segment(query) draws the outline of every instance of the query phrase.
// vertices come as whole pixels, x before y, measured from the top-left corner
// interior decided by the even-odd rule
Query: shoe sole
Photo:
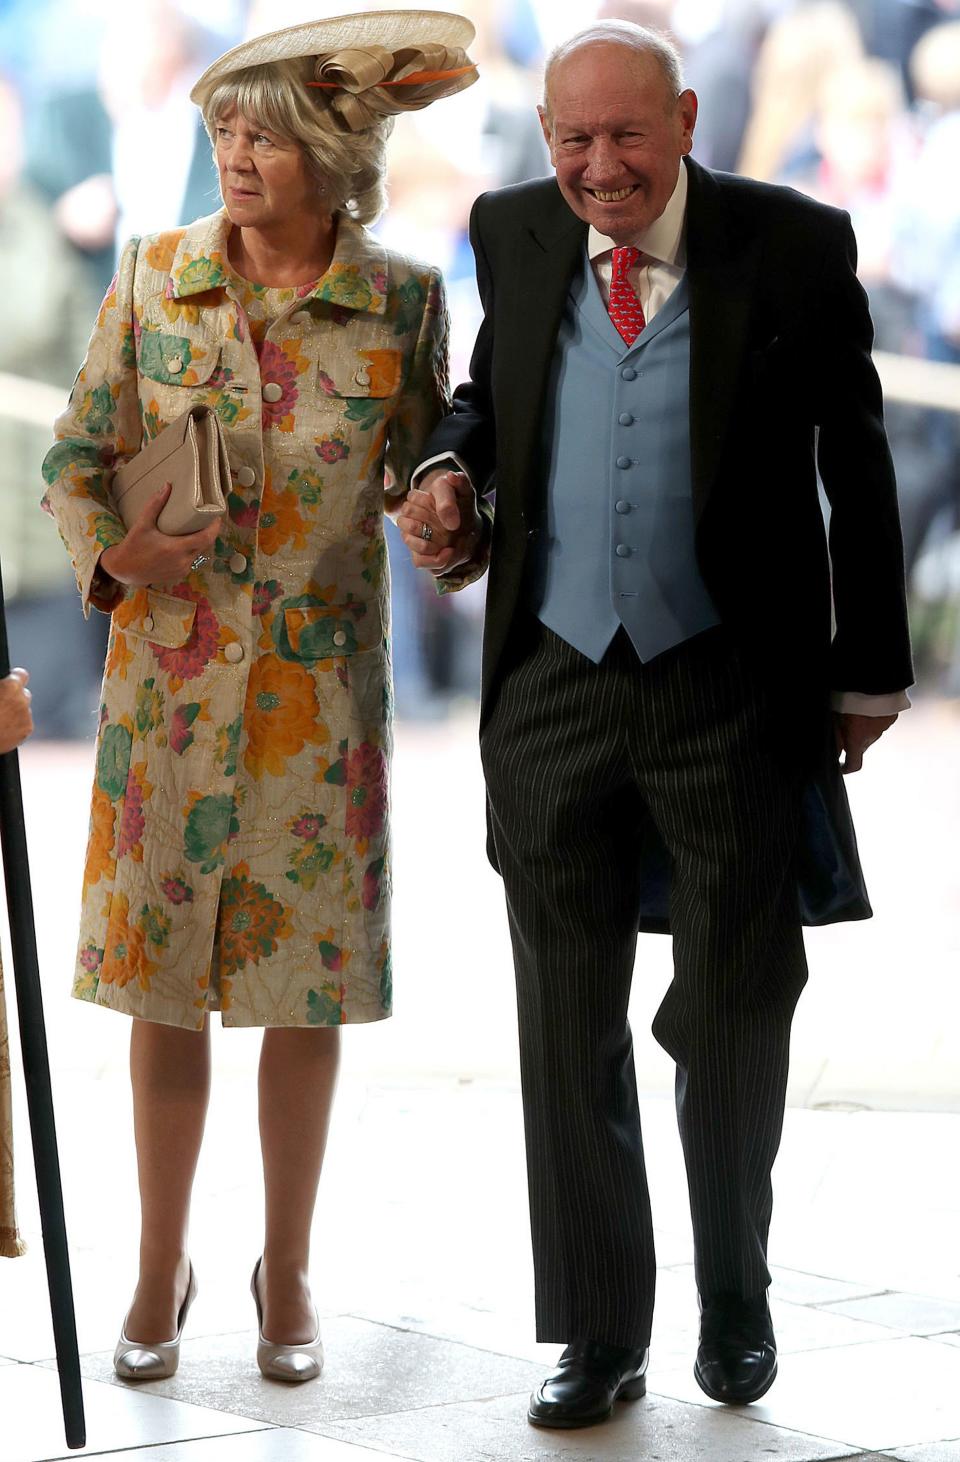
[[[610,1419],[616,1402],[641,1399],[646,1395],[646,1380],[644,1375],[626,1382],[618,1389],[611,1407],[604,1413],[586,1418],[548,1419],[535,1416],[532,1411],[528,1411],[527,1418],[530,1425],[545,1429],[578,1429],[598,1425]]]
[[[778,1370],[777,1363],[763,1385],[748,1395],[734,1396],[729,1396],[718,1392],[707,1385],[700,1372],[699,1368],[695,1363],[694,1370],[694,1377],[701,1390],[713,1400],[726,1405],[748,1405],[760,1399],[769,1391],[777,1377]]]

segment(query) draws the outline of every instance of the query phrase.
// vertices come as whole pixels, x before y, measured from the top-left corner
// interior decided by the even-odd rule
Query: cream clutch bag
[[[157,520],[157,527],[168,535],[179,536],[200,530],[226,511],[225,494],[230,484],[230,468],[222,426],[215,410],[203,405],[194,405],[169,425],[130,461],[116,471],[112,481],[111,492],[116,508],[127,529],[138,518],[148,500],[168,482],[172,484],[172,490]]]

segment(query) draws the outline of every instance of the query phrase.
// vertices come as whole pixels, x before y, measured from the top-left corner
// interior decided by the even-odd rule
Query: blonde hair
[[[753,106],[736,171],[760,180],[774,180],[788,157],[792,145],[816,116],[824,86],[833,71],[863,59],[863,47],[858,24],[851,11],[839,0],[818,0],[783,14],[767,32],[757,58],[752,82]]]
[[[960,106],[960,21],[947,21],[928,30],[914,48],[909,59],[909,70],[915,89],[919,96],[944,110],[952,110]]]
[[[361,132],[341,133],[332,129],[329,113],[317,105],[308,83],[314,79],[314,58],[305,57],[253,66],[228,74],[213,90],[203,106],[203,121],[214,146],[217,125],[235,107],[246,120],[299,144],[318,186],[318,196],[329,196],[331,203],[365,225],[378,220],[386,205],[386,143],[393,126],[393,118],[384,118]]]

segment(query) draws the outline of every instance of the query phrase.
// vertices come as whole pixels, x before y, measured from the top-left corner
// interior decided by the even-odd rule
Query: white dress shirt
[[[648,324],[671,295],[686,272],[685,223],[688,183],[687,169],[681,164],[675,189],[661,215],[632,242],[641,255],[627,276],[639,299]],[[911,704],[905,690],[883,695],[869,695],[857,692],[837,691],[832,692],[832,708],[841,713],[886,716],[908,709]],[[587,252],[605,303],[609,304],[615,242],[590,226],[588,234]],[[443,462],[452,463],[469,478],[469,473],[456,454],[448,453],[427,460],[418,467],[413,478],[414,485],[426,470]]]

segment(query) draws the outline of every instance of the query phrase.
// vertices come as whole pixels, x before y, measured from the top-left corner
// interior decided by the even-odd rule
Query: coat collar
[[[688,158],[687,256],[691,333],[690,409],[691,465],[695,513],[698,520],[708,499],[720,461],[735,399],[740,386],[759,261],[759,243],[755,235],[743,239],[731,223],[719,178]]]
[[[349,216],[340,213],[334,255],[327,272],[300,296],[305,299],[314,298],[358,312],[382,315],[386,311],[388,280],[386,251],[376,238]],[[229,272],[227,243],[232,225],[224,209],[187,227],[179,241],[170,268],[165,294],[170,298],[180,299],[227,285]]]

